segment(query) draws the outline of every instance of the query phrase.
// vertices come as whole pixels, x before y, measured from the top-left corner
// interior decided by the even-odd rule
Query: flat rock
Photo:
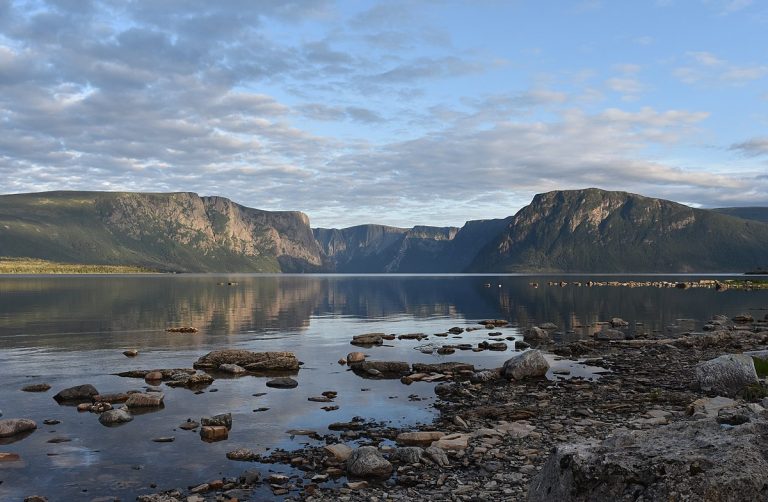
[[[397,435],[396,440],[397,444],[409,446],[430,446],[435,441],[445,436],[445,432],[435,431],[417,431],[415,432],[404,432]]]
[[[163,406],[164,395],[162,393],[158,393],[153,392],[153,393],[131,393],[125,403],[126,407],[131,408],[144,408],[159,407]]]
[[[421,373],[454,373],[464,371],[474,371],[475,369],[474,365],[468,363],[456,362],[447,362],[443,363],[430,364],[424,363],[414,363],[412,366],[414,372]]]
[[[222,372],[235,375],[239,375],[247,373],[247,370],[241,366],[236,364],[230,364],[226,363],[219,366],[218,370]]]
[[[199,358],[193,365],[194,368],[201,369],[214,369],[218,368],[223,364],[231,364],[238,365],[250,371],[258,372],[261,371],[294,371],[300,368],[299,362],[292,352],[253,352],[245,350],[235,349],[225,349],[211,352]]]
[[[528,350],[515,357],[511,358],[505,362],[502,368],[502,375],[508,379],[513,379],[518,380],[530,377],[537,377],[544,376],[549,369],[549,365],[540,350]]]
[[[270,380],[266,382],[266,386],[273,388],[284,389],[290,389],[294,388],[298,386],[298,382],[292,378],[286,377],[281,377]]]
[[[356,374],[364,376],[378,376],[388,378],[397,378],[410,373],[410,366],[407,362],[393,361],[371,361],[369,360],[349,365]]]
[[[353,345],[367,347],[365,346],[382,345],[383,343],[385,333],[366,333],[368,334],[355,335],[350,343]]]
[[[122,354],[126,356],[127,357],[136,357],[138,354],[138,350],[134,349],[130,349],[122,352]]]
[[[337,443],[336,444],[332,444],[324,446],[324,450],[332,456],[337,460],[342,461],[346,461],[352,453],[353,449],[345,444]]]
[[[372,446],[363,446],[353,451],[346,462],[347,472],[352,477],[368,479],[370,478],[379,479],[387,479],[391,474],[393,468],[391,463],[385,459],[378,449]]]
[[[54,398],[57,402],[80,402],[91,401],[94,396],[99,394],[98,390],[93,385],[87,384],[77,386],[64,389],[55,395]]]
[[[225,426],[229,431],[232,427],[232,417],[231,413],[225,413],[221,414],[218,414],[211,417],[205,417],[201,418],[200,424],[203,426]]]
[[[469,434],[458,433],[454,434],[446,435],[435,441],[430,446],[439,448],[443,450],[447,450],[464,451],[468,446],[468,442],[470,438]]]
[[[36,384],[31,384],[24,386],[21,390],[25,392],[45,392],[50,390],[51,386],[46,383],[38,383]]]
[[[17,419],[0,419],[0,438],[11,437],[26,432],[34,430],[38,427],[37,426],[34,420],[23,418],[19,418]]]
[[[228,459],[238,461],[251,461],[256,459],[260,456],[253,451],[246,448],[238,448],[240,449],[233,450],[227,453],[226,456]]]
[[[701,398],[694,401],[688,406],[688,414],[692,415],[696,418],[717,417],[719,411],[723,409],[733,408],[737,406],[738,402],[729,398],[721,396],[710,398]]]
[[[181,387],[191,389],[206,387],[216,380],[210,375],[206,373],[196,373],[191,375],[185,372],[171,374],[171,380],[165,382],[165,385],[172,387]]]

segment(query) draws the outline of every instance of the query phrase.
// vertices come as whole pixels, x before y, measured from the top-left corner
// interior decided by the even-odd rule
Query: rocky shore
[[[500,368],[480,369],[468,364],[414,365],[390,361],[369,361],[355,351],[339,361],[372,378],[400,378],[405,386],[417,381],[436,381],[438,416],[432,424],[411,430],[401,430],[360,417],[346,423],[330,423],[327,431],[288,431],[314,439],[314,444],[294,451],[276,450],[264,456],[243,448],[234,448],[226,458],[243,462],[243,474],[238,478],[203,480],[196,486],[138,497],[142,502],[260,500],[266,491],[276,498],[313,501],[454,500],[768,500],[768,461],[763,453],[768,445],[768,391],[763,372],[768,360],[768,321],[745,315],[729,319],[717,315],[705,324],[706,332],[687,332],[666,338],[618,336],[595,338],[559,344],[552,342],[552,325],[528,328],[525,339],[534,348],[516,354]],[[296,367],[286,352],[273,356],[218,352],[201,358],[194,366],[201,368],[257,361],[258,371],[265,371],[264,361],[275,361],[282,370]],[[544,353],[602,369],[585,378],[550,370]],[[281,467],[282,472],[263,475],[251,461]],[[627,324],[615,317],[605,324],[622,336]],[[381,343],[381,334],[370,334],[353,342]],[[505,321],[484,321],[484,326],[492,329]],[[317,398],[333,402],[333,392]]]

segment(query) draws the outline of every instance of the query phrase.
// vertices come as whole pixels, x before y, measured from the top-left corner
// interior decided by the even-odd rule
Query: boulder
[[[93,396],[100,394],[93,385],[87,384],[82,385],[68,388],[61,391],[54,396],[55,400],[60,403],[65,402],[81,402],[92,401]]]
[[[424,455],[424,449],[417,446],[410,446],[408,447],[402,447],[396,448],[393,455],[393,459],[402,463],[409,464],[421,463]]]
[[[595,334],[595,338],[602,341],[623,340],[627,338],[626,334],[618,330],[614,329],[603,329]]]
[[[197,369],[214,369],[218,368],[223,364],[233,364],[241,366],[250,371],[295,371],[299,369],[299,363],[295,356],[292,352],[253,352],[245,350],[235,349],[229,349],[214,351],[200,357],[192,366]]]
[[[182,387],[192,389],[204,387],[209,385],[214,382],[214,378],[206,373],[196,373],[192,375],[185,372],[181,372],[179,373],[174,373],[171,377],[170,381],[166,381],[165,384],[170,387]]]
[[[129,422],[133,420],[133,416],[125,409],[114,409],[106,411],[99,416],[99,422],[106,426],[118,425],[124,423]]]
[[[138,354],[138,350],[134,349],[130,349],[122,352],[126,357],[136,357]]]
[[[203,426],[224,426],[230,431],[232,427],[232,417],[231,413],[221,414],[215,415],[211,417],[205,417],[201,418],[200,424]]]
[[[697,364],[695,368],[695,376],[697,384],[704,391],[726,396],[733,396],[748,385],[758,383],[758,378],[752,357],[742,354],[727,354],[717,358]]]
[[[630,326],[628,322],[620,318],[615,317],[610,320],[610,326],[614,328],[625,327]]]
[[[539,327],[531,327],[523,333],[524,340],[527,342],[536,343],[548,343],[552,342],[552,339],[547,331]]]
[[[504,378],[518,380],[530,377],[537,377],[544,376],[549,369],[549,365],[542,353],[538,350],[529,350],[504,362],[501,373]]]
[[[359,363],[365,361],[366,355],[362,352],[352,352],[347,355],[346,361],[348,364]]]
[[[336,444],[332,444],[324,446],[324,450],[337,460],[341,461],[345,461],[351,456],[353,449],[345,444],[337,443]]]
[[[393,361],[366,361],[349,365],[356,374],[364,376],[378,376],[388,378],[399,378],[410,373],[410,366],[407,362]]]
[[[431,444],[431,446],[444,450],[451,450],[462,451],[466,449],[470,438],[470,434],[456,433],[441,437],[441,438]]]
[[[396,439],[396,443],[400,445],[413,446],[429,446],[434,442],[445,436],[445,433],[437,431],[418,431],[414,432],[403,432],[397,435]]]
[[[11,437],[26,432],[34,430],[38,427],[33,420],[21,418],[19,419],[0,419],[0,438]]]
[[[474,384],[481,383],[485,383],[497,380],[501,377],[501,373],[499,369],[493,369],[489,370],[484,370],[473,373],[470,378],[470,382]]]
[[[618,432],[602,442],[595,441],[559,446],[549,457],[542,469],[530,483],[528,494],[528,502],[607,500],[681,500],[724,501],[766,500],[765,488],[768,484],[768,461],[764,454],[768,446],[768,422],[754,416],[750,422],[733,427],[723,427],[712,419],[679,422],[642,431],[630,431]]]
[[[163,406],[164,394],[157,392],[150,393],[131,393],[125,403],[127,408],[144,408],[159,407]]]
[[[228,431],[227,427],[223,426],[202,426],[200,429],[200,433],[201,439],[211,442],[216,441],[223,440],[228,438]]]
[[[350,477],[363,478],[387,479],[391,474],[393,468],[391,463],[385,459],[376,447],[370,446],[363,446],[354,450],[346,462],[347,472]]]

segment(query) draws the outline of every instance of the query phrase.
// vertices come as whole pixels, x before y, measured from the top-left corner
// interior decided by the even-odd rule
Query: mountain
[[[744,219],[753,220],[768,223],[768,207],[733,207],[731,208],[716,208],[711,210],[719,213],[737,217]]]
[[[622,192],[587,189],[537,194],[530,204],[506,219],[468,221],[462,228],[421,226],[401,228],[370,224],[341,229],[311,228],[306,214],[289,211],[263,211],[242,206],[222,197],[202,197],[192,193],[54,192],[0,196],[0,256],[35,258],[73,264],[139,266],[155,270],[185,272],[311,272],[369,273],[559,272],[741,272],[768,267],[768,223],[757,221],[766,208],[695,209],[678,203]]]
[[[461,272],[466,268],[477,253],[481,249],[505,227],[507,220],[478,220],[467,222],[462,228],[418,226],[409,229],[377,225],[363,225],[340,229],[314,228],[314,235],[328,259],[330,268],[340,273],[436,273]]]
[[[768,264],[768,224],[743,219],[708,210],[696,209],[674,202],[622,192],[612,192],[596,189],[557,191],[536,195],[531,204],[520,210],[511,220],[504,231],[479,253],[468,270],[488,272],[542,271],[593,272],[743,272]]]
[[[307,216],[299,212],[269,212],[248,208],[221,197],[201,197],[193,193],[155,193],[67,192],[52,192],[0,196],[0,256],[28,257],[73,263],[136,265],[158,270],[186,272],[193,271],[240,271],[247,272],[314,271],[323,270],[323,255],[312,234]]]

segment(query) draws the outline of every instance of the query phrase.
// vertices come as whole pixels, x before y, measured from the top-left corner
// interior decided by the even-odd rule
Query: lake
[[[370,332],[435,334],[456,326],[475,326],[480,319],[508,319],[512,325],[498,329],[504,337],[521,338],[523,328],[548,321],[558,325],[557,339],[590,337],[597,323],[618,316],[630,322],[629,331],[659,336],[697,330],[714,314],[736,315],[747,311],[762,319],[768,306],[768,291],[657,288],[577,287],[572,282],[607,278],[588,276],[343,275],[225,275],[79,276],[0,276],[0,410],[3,418],[32,418],[39,428],[27,437],[0,439],[0,452],[19,453],[21,462],[0,462],[0,500],[19,500],[36,493],[53,500],[89,500],[107,496],[130,500],[139,495],[241,474],[246,468],[290,472],[287,467],[229,461],[224,454],[242,446],[264,453],[274,448],[292,449],[314,440],[285,433],[290,429],[313,429],[327,435],[327,424],[359,417],[404,426],[430,422],[435,414],[433,384],[418,382],[406,387],[397,380],[362,379],[336,361],[359,349],[377,360],[420,362],[461,361],[494,368],[513,355],[512,344],[507,352],[456,351],[453,355],[428,354],[419,350],[450,343],[477,343],[489,337],[485,329],[452,337],[388,341],[385,346],[361,349],[348,344],[353,335]],[[165,408],[136,416],[132,422],[110,429],[99,424],[97,415],[57,404],[51,397],[61,389],[90,382],[103,394],[145,388],[144,380],[117,377],[114,373],[136,369],[190,367],[202,354],[221,348],[239,348],[257,351],[293,351],[304,364],[296,377],[299,387],[288,390],[266,388],[266,377],[219,378],[202,393],[164,387]],[[227,441],[203,443],[197,433],[177,428],[183,421],[231,411],[234,425]],[[323,411],[324,404],[306,400],[327,390],[337,391],[338,411]],[[48,382],[53,388],[45,393],[21,392],[23,385]],[[190,334],[164,332],[170,326],[196,326],[200,331]],[[702,276],[657,276],[652,279],[687,280]],[[175,436],[174,443],[154,443],[153,437]],[[139,356],[127,359],[121,352],[137,348]],[[556,365],[576,368],[573,362],[552,360]],[[43,425],[45,419],[60,420],[56,426]],[[549,287],[549,280],[570,284]]]

